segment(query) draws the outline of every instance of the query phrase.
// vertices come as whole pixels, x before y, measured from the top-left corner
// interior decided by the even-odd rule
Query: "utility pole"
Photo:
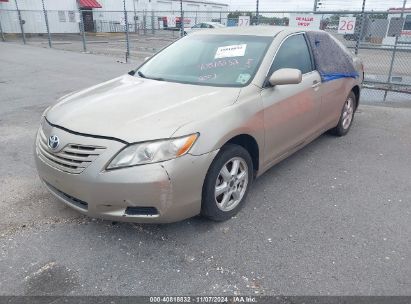
[[[259,23],[259,0],[256,0],[256,25],[260,24]]]
[[[318,0],[314,0],[314,2],[313,11],[316,12],[317,10],[317,6]]]

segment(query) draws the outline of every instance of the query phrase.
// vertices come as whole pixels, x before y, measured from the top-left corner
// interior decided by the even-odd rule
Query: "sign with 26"
[[[356,17],[341,17],[339,18],[338,33],[341,34],[354,34],[355,32]]]

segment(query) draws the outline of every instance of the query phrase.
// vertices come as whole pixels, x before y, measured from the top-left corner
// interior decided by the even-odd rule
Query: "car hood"
[[[79,133],[116,138],[129,142],[136,142],[170,137],[178,128],[191,122],[205,117],[235,103],[241,88],[229,88],[184,84],[146,79],[125,75],[109,81],[75,93],[65,96],[47,112],[46,118],[50,123]]]

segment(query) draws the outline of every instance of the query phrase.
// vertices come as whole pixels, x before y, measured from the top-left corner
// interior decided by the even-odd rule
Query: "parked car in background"
[[[289,27],[256,26],[224,28],[197,32],[180,39],[153,56],[128,74],[63,97],[58,103],[45,110],[36,138],[34,155],[39,176],[51,193],[69,206],[87,215],[118,221],[149,222],[161,223],[182,220],[199,214],[216,221],[227,220],[237,213],[243,205],[254,179],[328,130],[339,137],[348,134],[359,102],[363,70],[362,62],[325,32],[296,29]],[[342,58],[348,62],[353,74],[343,74],[340,70],[331,70],[342,65]]]
[[[357,41],[359,36],[358,35],[357,31],[356,33],[352,34],[344,34],[343,37],[345,40],[352,41]]]
[[[226,26],[222,24],[215,22],[203,22],[195,25],[190,28],[185,29],[185,35],[189,34],[196,31],[208,29],[223,28]]]

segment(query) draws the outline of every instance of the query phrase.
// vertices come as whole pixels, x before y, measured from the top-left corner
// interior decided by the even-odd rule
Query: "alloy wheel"
[[[343,113],[342,118],[342,126],[345,130],[348,129],[352,121],[354,112],[354,102],[352,98],[350,96],[346,101],[344,105]]]
[[[223,211],[226,212],[233,210],[241,201],[247,189],[248,182],[249,178],[248,173],[248,168],[247,164],[245,160],[239,157],[234,157],[225,163],[221,169],[219,173],[216,181],[215,190],[215,200],[218,208]]]

